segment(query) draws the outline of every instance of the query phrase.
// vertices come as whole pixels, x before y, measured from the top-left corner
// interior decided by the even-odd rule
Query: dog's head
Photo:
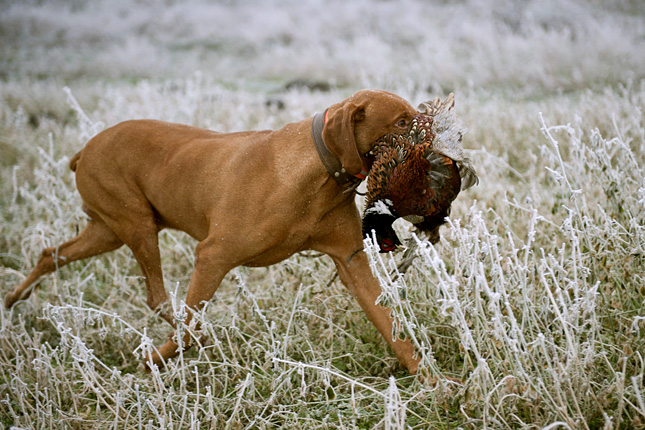
[[[345,100],[330,107],[327,112],[326,122],[322,134],[326,146],[340,161],[345,170],[353,175],[357,175],[363,170],[368,171],[373,161],[369,153],[377,140],[388,134],[397,134],[406,132],[410,122],[417,112],[409,103],[400,97],[390,92],[378,90],[361,90]]]

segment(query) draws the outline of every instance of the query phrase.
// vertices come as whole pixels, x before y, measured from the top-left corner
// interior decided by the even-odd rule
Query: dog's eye
[[[400,120],[396,125],[399,127],[403,128],[407,127],[407,121],[405,120]]]

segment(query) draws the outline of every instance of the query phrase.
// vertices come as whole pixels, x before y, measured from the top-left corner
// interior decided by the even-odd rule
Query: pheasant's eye
[[[405,128],[407,125],[407,121],[405,120],[401,120],[396,124],[398,127]]]

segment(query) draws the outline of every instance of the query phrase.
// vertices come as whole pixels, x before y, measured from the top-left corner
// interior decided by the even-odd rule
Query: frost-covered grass
[[[23,428],[299,428],[323,429],[532,428],[645,429],[645,203],[645,13],[641,2],[504,2],[428,4],[414,1],[345,4],[345,13],[335,14],[330,3],[283,1],[265,7],[264,16],[251,1],[212,3],[196,1],[156,5],[146,2],[16,2],[0,6],[0,287],[3,295],[24,278],[44,248],[71,238],[86,222],[67,162],[94,132],[128,118],[156,118],[226,131],[274,128],[305,118],[365,86],[385,87],[416,103],[455,91],[457,113],[469,131],[463,143],[480,176],[480,184],[458,196],[440,244],[416,243],[416,260],[405,274],[395,273],[401,254],[382,256],[368,243],[373,269],[383,288],[382,302],[393,308],[400,327],[424,351],[423,374],[438,381],[434,386],[406,374],[344,287],[335,278],[330,259],[305,253],[269,268],[233,270],[225,279],[212,302],[199,315],[203,329],[193,337],[203,345],[181,355],[164,370],[147,375],[139,364],[147,349],[164,341],[170,327],[148,310],[139,268],[127,248],[67,267],[45,279],[30,299],[0,313],[0,426]],[[161,233],[164,280],[179,313],[192,270],[194,241],[179,232]],[[295,79],[332,84],[329,92],[283,87]],[[416,241],[404,220],[395,224],[401,236]]]
[[[484,85],[524,92],[577,90],[635,77],[644,78],[643,44],[645,7],[641,0],[583,1],[568,0],[431,2],[416,0],[383,1],[295,0],[260,2],[253,0],[211,2],[204,0],[154,2],[97,0],[49,0],[45,2],[9,1],[0,7],[0,54],[7,60],[2,74],[59,80],[186,76],[197,68],[223,80],[253,79],[271,82],[297,78],[318,79],[341,85],[389,85],[403,82],[436,92],[469,86],[478,88]]]

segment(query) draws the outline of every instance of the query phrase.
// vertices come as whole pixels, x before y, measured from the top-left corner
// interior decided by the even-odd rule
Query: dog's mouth
[[[379,149],[383,146],[391,146],[402,139],[407,139],[410,135],[412,125],[406,132],[397,134],[389,134],[385,135],[374,141],[369,151],[363,154],[361,154],[363,161],[364,166],[370,171],[379,153]]]
[[[370,171],[375,161],[376,152],[372,148],[371,150],[362,155],[363,164],[367,169],[367,171]]]

